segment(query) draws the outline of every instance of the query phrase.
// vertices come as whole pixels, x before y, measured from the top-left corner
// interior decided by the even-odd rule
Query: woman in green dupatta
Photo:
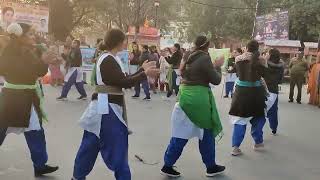
[[[30,25],[22,23],[14,23],[9,26],[7,31],[9,35],[10,40],[0,57],[0,75],[4,77],[5,81],[4,86],[0,95],[0,146],[2,145],[7,135],[12,133],[17,134],[24,133],[25,138],[29,148],[34,169],[34,175],[37,177],[57,171],[59,167],[47,166],[48,157],[46,145],[45,134],[43,126],[43,121],[46,120],[46,115],[43,108],[43,96],[38,81],[39,78],[44,76],[48,72],[47,58],[45,54],[41,57],[36,55],[35,36],[33,29]]]
[[[182,74],[182,82],[180,87],[178,101],[172,113],[172,137],[169,145],[166,151],[164,159],[164,165],[161,171],[161,173],[170,177],[179,177],[180,173],[172,168],[181,155],[183,150],[189,139],[196,137],[199,138],[199,147],[203,162],[206,166],[206,176],[211,177],[224,172],[225,168],[224,166],[217,165],[215,159],[215,137],[221,137],[222,131],[222,127],[216,106],[214,97],[209,84],[219,85],[221,81],[221,67],[224,59],[217,61],[214,66],[209,55],[208,50],[210,43],[205,36],[199,36],[195,42],[195,50],[184,63],[181,70]]]

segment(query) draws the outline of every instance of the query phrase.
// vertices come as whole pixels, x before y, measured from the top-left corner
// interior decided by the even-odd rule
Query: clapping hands
[[[148,77],[152,77],[153,78],[157,77],[160,73],[160,70],[156,68],[156,62],[154,61],[148,62],[148,60],[144,62],[142,66],[142,67],[144,70],[144,71]]]

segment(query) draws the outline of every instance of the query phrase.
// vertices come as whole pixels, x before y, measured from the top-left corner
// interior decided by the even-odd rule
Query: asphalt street
[[[227,166],[226,174],[212,178],[218,180],[320,180],[320,145],[319,141],[320,133],[320,109],[307,104],[307,96],[304,89],[303,105],[288,104],[288,88],[285,84],[280,95],[279,110],[280,122],[278,136],[273,137],[267,123],[265,127],[265,144],[266,148],[264,152],[256,152],[252,149],[253,141],[248,130],[242,149],[245,155],[239,157],[230,156],[232,127],[227,114],[232,100],[221,98],[222,85],[213,89],[224,128],[224,137],[216,146],[216,158],[218,163]],[[159,172],[162,165],[164,152],[170,139],[171,130],[170,123],[171,112],[175,102],[174,96],[170,101],[164,101],[161,94],[153,95],[150,102],[142,101],[143,95],[139,101],[130,98],[133,92],[127,89],[127,98],[129,125],[133,132],[129,139],[129,157],[133,180],[167,180]],[[69,96],[69,102],[58,102],[54,99],[59,96],[61,89],[45,86],[46,106],[49,117],[49,123],[45,124],[46,138],[50,164],[60,165],[60,171],[40,179],[47,180],[69,180],[72,176],[74,160],[84,131],[76,124],[90,101],[77,101],[78,92],[73,88]],[[0,149],[0,180],[33,180],[33,169],[28,149],[23,135],[9,135]],[[206,180],[204,167],[199,153],[197,140],[193,139],[188,143],[181,158],[176,165],[183,176],[178,180]],[[90,180],[113,180],[113,173],[104,165],[103,160],[99,156],[94,169],[88,178]],[[136,159],[135,155],[140,156],[147,164],[142,163]],[[92,89],[87,85],[88,94],[92,94]]]

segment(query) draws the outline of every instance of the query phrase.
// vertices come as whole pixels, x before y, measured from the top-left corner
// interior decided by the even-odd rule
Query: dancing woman
[[[8,27],[8,33],[11,39],[8,45],[4,50],[0,60],[0,75],[4,77],[5,81],[1,96],[0,105],[0,146],[3,142],[7,134],[12,133],[19,134],[24,133],[31,155],[33,163],[35,175],[36,177],[57,171],[59,167],[53,167],[46,165],[48,158],[46,147],[45,133],[42,125],[46,117],[43,107],[43,97],[38,80],[38,78],[44,76],[48,70],[48,65],[43,62],[36,54],[34,46],[34,32],[30,25],[21,23],[17,24],[13,24]]]
[[[264,79],[265,79],[269,92],[269,94],[268,99],[266,103],[267,107],[267,112],[266,117],[269,121],[269,124],[273,135],[277,135],[278,125],[278,103],[279,85],[282,81],[284,72],[284,64],[282,60],[281,62],[280,55],[280,51],[276,49],[270,49],[266,57],[268,66],[265,71]]]
[[[183,150],[189,139],[196,137],[199,139],[199,148],[202,158],[207,170],[206,175],[211,177],[221,173],[225,170],[225,166],[220,166],[216,164],[215,153],[215,137],[221,135],[222,127],[216,106],[214,97],[209,84],[219,85],[221,81],[221,67],[223,64],[223,60],[217,61],[214,66],[209,55],[208,50],[210,43],[208,39],[204,36],[199,36],[195,42],[196,49],[184,63],[181,70],[182,74],[182,85],[181,83],[178,99],[178,103],[175,105],[172,116],[172,137],[165,153],[164,158],[164,165],[161,171],[161,173],[170,177],[179,177],[181,173],[173,168],[174,165],[181,155]]]
[[[265,64],[264,59],[260,58],[259,45],[257,41],[253,40],[248,43],[247,48],[247,52],[241,55],[236,58],[236,66],[237,74],[239,79],[236,82],[236,88],[232,100],[231,108],[229,113],[234,127],[232,141],[232,146],[233,148],[232,155],[236,156],[242,154],[240,147],[245,135],[246,131],[246,127],[248,122],[252,123],[251,133],[253,138],[255,142],[254,149],[257,150],[264,147],[263,140],[263,129],[265,122],[265,110],[266,90],[262,82],[261,78],[263,77],[265,69]]]
[[[119,52],[123,50],[125,39],[125,35],[122,31],[115,29],[111,29],[106,35],[104,39],[104,47],[102,50],[108,51],[101,55],[97,62],[96,77],[96,93],[93,94],[92,101],[82,117],[80,123],[81,127],[84,129],[84,133],[80,148],[77,154],[74,166],[73,179],[76,180],[84,180],[93,168],[99,152],[100,152],[105,163],[110,170],[114,171],[116,180],[131,180],[131,175],[128,160],[128,131],[127,124],[126,107],[124,99],[124,93],[121,88],[129,88],[146,79],[147,76],[154,77],[160,72],[155,69],[156,64],[152,62],[143,64],[141,69],[137,73],[130,76],[125,76],[124,70],[122,67],[121,60],[115,55]]]

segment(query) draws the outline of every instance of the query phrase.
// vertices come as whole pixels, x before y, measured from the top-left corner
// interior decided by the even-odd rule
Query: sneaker
[[[142,100],[147,101],[151,101],[151,98],[150,97],[146,97]]]
[[[140,97],[137,95],[132,96],[133,99],[136,99]]]
[[[164,166],[161,170],[161,174],[164,175],[165,175],[172,178],[177,178],[181,176],[181,173],[177,171],[172,167],[166,167]]]
[[[46,174],[49,174],[54,172],[58,170],[60,168],[56,166],[57,167],[53,167],[46,165],[45,166],[45,167],[41,169],[35,169],[34,171],[35,177],[40,177]]]
[[[61,97],[61,96],[55,99],[58,101],[67,101],[67,98],[65,97]]]
[[[206,174],[207,177],[213,177],[217,175],[222,174],[225,170],[225,166],[215,165],[217,166],[211,167],[213,168],[208,168]]]
[[[275,136],[277,136],[277,131],[272,131],[272,135]]]
[[[239,147],[234,147],[233,151],[231,153],[232,156],[238,156],[242,155],[242,153],[241,149],[237,148]]]
[[[264,144],[262,143],[260,144],[255,144],[253,148],[255,151],[260,151],[264,150]]]
[[[79,100],[87,100],[87,96],[79,96],[81,97],[77,98]]]

